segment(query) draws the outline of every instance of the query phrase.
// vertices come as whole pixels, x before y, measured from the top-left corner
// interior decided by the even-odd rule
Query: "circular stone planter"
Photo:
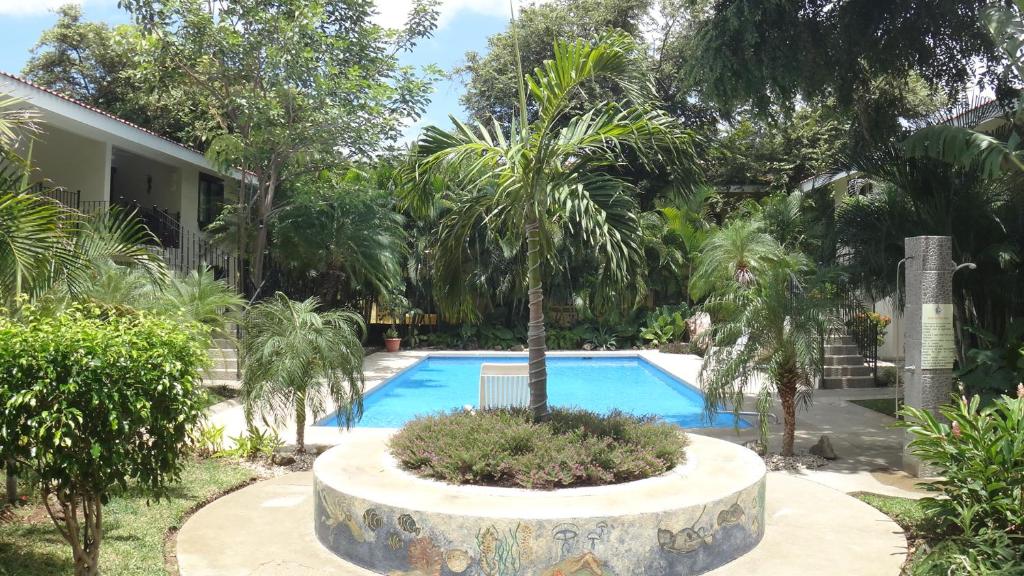
[[[322,454],[314,464],[316,500],[314,518],[316,535],[323,545],[343,559],[379,574],[429,576],[462,574],[486,576],[673,575],[699,574],[730,562],[755,547],[764,534],[765,465],[755,453],[729,442],[691,434],[685,463],[662,476],[623,484],[544,491],[476,486],[456,486],[419,478],[400,469],[385,447],[391,431],[355,430],[339,445]]]

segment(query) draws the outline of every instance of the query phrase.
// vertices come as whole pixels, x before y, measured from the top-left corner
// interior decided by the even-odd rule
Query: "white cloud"
[[[45,14],[65,4],[83,4],[85,0],[0,0],[0,15],[11,15],[16,16]]]
[[[463,11],[469,11],[492,16],[509,17],[509,0],[443,0],[439,9],[439,16],[438,27],[442,28],[449,23],[456,14]],[[376,0],[376,6],[379,13],[375,19],[377,23],[385,27],[398,28],[404,25],[412,0]],[[518,13],[519,5],[524,3],[517,0],[513,0]]]

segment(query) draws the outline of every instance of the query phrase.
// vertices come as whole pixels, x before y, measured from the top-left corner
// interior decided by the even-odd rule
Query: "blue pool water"
[[[735,418],[730,414],[718,414],[712,423],[705,421],[703,413],[704,400],[701,394],[639,357],[604,357],[598,358],[549,356],[547,360],[549,403],[553,406],[582,408],[601,413],[616,409],[639,415],[655,414],[665,420],[687,428],[733,427]],[[364,416],[357,426],[375,428],[397,428],[416,416],[459,409],[466,405],[478,406],[480,368],[482,363],[525,363],[525,358],[477,357],[430,357],[399,374],[364,398]],[[326,426],[337,426],[336,417],[332,416],[317,423]],[[749,427],[747,423],[741,420],[740,427]]]

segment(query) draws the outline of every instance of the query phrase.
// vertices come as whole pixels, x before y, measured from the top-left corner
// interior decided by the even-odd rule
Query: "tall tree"
[[[687,64],[690,76],[711,100],[729,110],[749,104],[766,111],[773,105],[833,97],[838,107],[851,112],[869,140],[882,140],[869,132],[898,129],[898,117],[917,75],[928,86],[954,95],[974,79],[977,60],[998,64],[992,43],[977,18],[991,0],[893,0],[882,2],[870,0],[782,0],[767,2],[759,0],[715,0],[696,26],[694,58]]]
[[[110,26],[102,22],[83,21],[81,6],[69,3],[58,9],[58,18],[53,27],[43,32],[22,72],[26,79],[118,116],[168,137],[190,145],[205,148],[201,135],[211,121],[193,92],[187,89],[178,69],[149,65],[156,56],[155,45],[141,33],[140,27],[130,24]]]
[[[206,133],[210,140],[209,154],[220,166],[238,168],[242,175],[237,239],[246,239],[248,226],[256,229],[250,246],[238,249],[249,260],[249,284],[258,291],[263,281],[269,219],[280,183],[295,171],[306,172],[337,164],[340,159],[366,158],[397,137],[404,122],[421,114],[429,91],[429,79],[398,63],[398,54],[432,32],[437,13],[435,0],[417,0],[403,30],[387,30],[373,23],[372,0],[220,0],[205,2],[190,0],[119,0],[158,45],[159,57],[154,64],[180,70],[189,89],[198,93],[216,124]]]
[[[429,126],[417,144],[416,172],[421,185],[406,190],[405,202],[428,210],[438,200],[433,185],[437,176],[447,187],[440,198],[452,208],[441,224],[437,266],[451,268],[450,278],[459,278],[467,239],[475,228],[485,226],[511,245],[526,245],[529,310],[528,328],[530,403],[536,421],[548,418],[543,301],[543,270],[555,236],[570,230],[592,247],[598,260],[597,273],[606,288],[627,286],[635,280],[631,274],[635,262],[642,257],[637,209],[628,183],[603,171],[620,163],[627,152],[642,160],[655,159],[676,167],[683,186],[692,185],[696,169],[691,134],[664,112],[651,106],[649,83],[635,63],[636,46],[630,35],[609,32],[593,43],[555,41],[554,57],[520,83],[517,121],[509,126],[498,125],[470,127],[453,118],[456,127],[452,132]],[[594,82],[616,83],[630,98],[631,104],[596,103],[579,114],[571,114],[572,97],[581,87]],[[444,298],[448,313],[472,314],[471,303]],[[525,112],[536,109],[536,118],[530,123]],[[461,295],[456,283],[450,296]]]

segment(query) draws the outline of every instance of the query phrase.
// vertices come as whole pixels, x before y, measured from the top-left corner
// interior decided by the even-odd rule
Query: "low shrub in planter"
[[[1009,566],[1016,569],[1013,574],[1024,573],[1024,385],[1020,385],[1016,398],[1004,397],[981,409],[978,395],[969,400],[962,398],[939,410],[949,425],[928,412],[909,407],[903,408],[904,421],[896,424],[906,429],[912,439],[909,446],[913,453],[924,462],[935,467],[941,479],[923,486],[939,493],[943,497],[924,500],[923,505],[937,528],[951,535],[942,550],[936,550],[936,561],[957,573],[993,573]]]
[[[554,409],[549,423],[533,424],[528,410],[503,410],[474,413],[461,411],[419,418],[406,424],[390,441],[390,450],[402,467],[419,475],[452,483],[547,489],[620,483],[660,475],[685,459],[684,450],[688,440],[678,427],[646,417],[637,417],[617,412],[604,416],[581,410]]]

